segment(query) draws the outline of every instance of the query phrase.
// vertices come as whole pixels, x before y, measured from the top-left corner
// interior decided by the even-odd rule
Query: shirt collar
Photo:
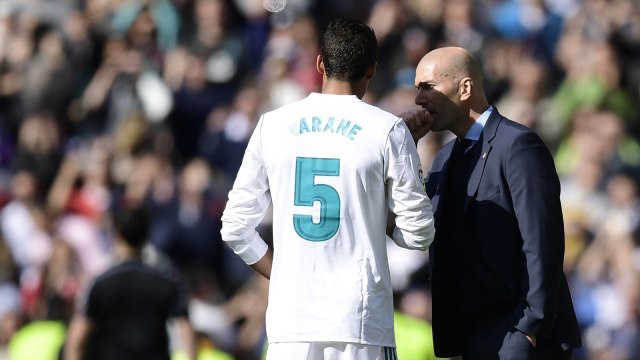
[[[321,93],[313,92],[308,95],[308,98],[313,99],[317,101],[320,99],[320,101],[325,100],[334,101],[357,102],[361,101],[355,94],[349,95],[330,94],[326,93]]]
[[[493,110],[493,106],[489,106],[474,123],[470,128],[464,137],[474,141],[478,141],[485,125],[489,117]]]

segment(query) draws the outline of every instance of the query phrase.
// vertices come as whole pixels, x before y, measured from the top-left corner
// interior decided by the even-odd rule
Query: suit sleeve
[[[229,193],[227,204],[223,213],[221,235],[226,244],[249,265],[256,263],[264,256],[268,249],[266,242],[262,239],[256,229],[259,224],[266,214],[271,201],[266,170],[263,162],[260,142],[263,119],[261,118],[250,140],[244,155],[243,160],[232,189]]]
[[[424,183],[422,176],[420,160],[414,143],[409,131],[403,121],[399,120],[389,134],[388,142],[386,147],[385,160],[386,183],[388,206],[395,215],[395,226],[392,239],[400,247],[411,249],[426,250],[432,242],[435,234],[434,222],[431,203],[425,192]]]
[[[540,336],[548,333],[556,316],[558,293],[562,277],[564,250],[564,229],[560,198],[560,184],[552,157],[545,145],[535,133],[525,132],[515,139],[507,156],[505,170],[512,198],[515,213],[523,242],[522,247],[526,263],[523,284],[526,290],[525,297],[521,302],[523,314],[515,326],[519,330],[527,334]]]

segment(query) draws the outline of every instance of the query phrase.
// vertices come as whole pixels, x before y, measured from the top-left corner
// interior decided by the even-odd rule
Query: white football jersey
[[[305,99],[264,114],[260,119],[251,138],[223,215],[222,239],[248,264],[256,263],[267,251],[267,245],[255,230],[273,201],[273,257],[266,322],[268,342],[335,341],[394,347],[392,290],[386,248],[386,224],[389,209],[396,215],[393,239],[399,246],[412,249],[426,250],[431,243],[435,232],[430,201],[425,193],[417,150],[407,127],[400,118],[362,101],[355,96],[312,93]]]

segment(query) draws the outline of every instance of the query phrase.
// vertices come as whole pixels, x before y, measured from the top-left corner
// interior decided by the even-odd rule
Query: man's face
[[[425,58],[418,65],[416,71],[415,85],[417,90],[415,101],[416,104],[429,111],[434,120],[432,130],[436,131],[451,130],[457,119],[461,116],[460,99],[458,92],[458,85],[452,75],[446,76],[442,75],[442,67],[435,62]]]

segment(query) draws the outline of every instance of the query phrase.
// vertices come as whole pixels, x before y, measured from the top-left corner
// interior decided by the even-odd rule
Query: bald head
[[[433,50],[425,55],[419,63],[418,68],[422,68],[430,65],[439,76],[450,79],[457,83],[465,77],[470,77],[476,85],[482,89],[483,73],[479,63],[468,50],[460,47],[441,47]]]

